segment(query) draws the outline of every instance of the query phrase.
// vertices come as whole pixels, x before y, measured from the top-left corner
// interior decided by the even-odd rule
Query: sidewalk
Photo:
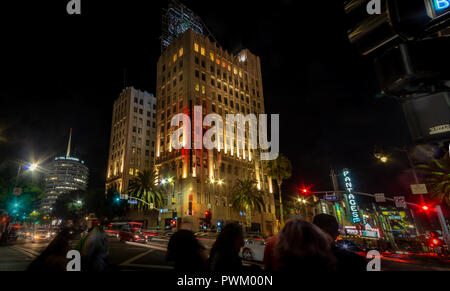
[[[28,254],[12,248],[12,245],[0,245],[0,271],[25,271],[30,263],[31,263],[34,257],[30,254]]]

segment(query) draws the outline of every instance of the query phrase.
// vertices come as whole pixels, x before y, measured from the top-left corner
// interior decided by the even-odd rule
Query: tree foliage
[[[445,202],[450,206],[450,159],[448,155],[444,158],[439,160],[435,160],[431,161],[428,165],[421,165],[417,167],[420,172],[425,176],[425,181],[429,187],[430,192],[431,196],[435,199],[440,203]]]
[[[246,214],[246,219],[247,227],[250,228],[251,226],[251,222],[252,212],[255,211],[262,213],[265,206],[263,195],[262,191],[258,190],[257,185],[257,181],[253,180],[237,180],[237,181],[232,190],[233,196],[231,203],[234,209],[239,212],[244,211]]]
[[[155,208],[161,208],[164,202],[163,197],[163,191],[158,184],[158,177],[156,171],[152,170],[153,171],[145,171],[139,172],[139,174],[129,182],[128,193],[131,196],[142,200],[147,203],[143,203],[139,201],[138,208],[142,210],[149,210],[149,204],[153,204]]]

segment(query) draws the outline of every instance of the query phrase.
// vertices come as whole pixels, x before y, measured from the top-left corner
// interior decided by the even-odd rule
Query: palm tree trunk
[[[284,226],[284,222],[283,207],[282,192],[281,188],[282,184],[282,180],[277,180],[279,192],[280,210],[280,229]]]
[[[246,214],[246,218],[247,232],[250,232],[251,230],[251,225],[252,215],[252,211],[250,207],[247,207]]]

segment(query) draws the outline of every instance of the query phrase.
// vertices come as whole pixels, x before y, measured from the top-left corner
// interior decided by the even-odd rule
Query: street
[[[172,265],[165,261],[167,239],[162,239],[156,238],[151,242],[147,244],[142,244],[130,242],[121,242],[114,238],[109,238],[110,253],[108,261],[110,267],[109,270],[116,271],[169,271],[173,269]],[[443,259],[429,254],[417,255],[410,254],[406,255],[383,253],[381,267],[382,271],[450,271],[450,258]],[[7,246],[0,246],[0,271],[22,271],[26,270],[29,264],[47,247],[48,243],[33,243],[26,241],[20,240]],[[205,238],[198,238],[208,250],[214,241],[206,238]],[[77,241],[72,241],[72,246],[76,245]],[[246,261],[245,264],[250,264]]]

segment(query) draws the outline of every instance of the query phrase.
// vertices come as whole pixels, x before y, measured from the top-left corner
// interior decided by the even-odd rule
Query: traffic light
[[[171,227],[173,228],[177,227],[177,220],[172,220],[171,223]]]
[[[2,223],[4,223],[8,222],[8,217],[2,217],[1,220]]]
[[[448,50],[446,37],[436,37],[448,27],[450,20],[450,8],[445,6],[450,5],[450,0],[379,0],[381,4],[381,13],[370,14],[367,8],[370,1],[360,0],[349,0],[344,2],[344,8],[346,15],[349,40],[359,53],[366,55],[372,54],[376,55],[375,64],[378,78],[383,95],[401,97],[405,95],[417,93],[427,88],[433,80],[448,80],[447,75],[448,71],[442,60]]]
[[[427,204],[424,204],[420,206],[419,211],[424,213],[428,213],[427,214],[431,211],[432,211],[432,206],[431,206]]]
[[[429,235],[432,237],[430,237],[428,241],[429,241],[429,246],[432,247],[442,246],[443,245],[443,241],[439,239],[437,235],[432,233],[432,234]]]
[[[430,5],[426,2],[435,1],[437,0],[380,0],[380,13],[369,13],[368,9],[369,1],[359,0],[350,0],[344,2],[344,7],[347,18],[348,29],[348,35],[351,42],[361,54],[366,55],[370,54],[382,48],[386,49],[391,48],[406,40],[423,39],[426,34],[429,27],[434,25],[437,20],[432,17],[430,10]],[[439,23],[438,28],[446,27]],[[442,17],[439,21],[441,23]]]

